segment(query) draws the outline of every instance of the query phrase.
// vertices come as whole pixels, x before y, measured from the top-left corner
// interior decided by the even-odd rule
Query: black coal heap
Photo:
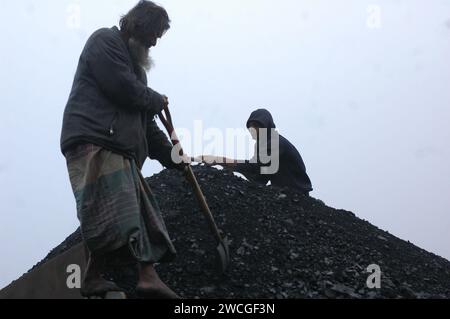
[[[167,170],[147,180],[158,199],[170,234],[178,251],[177,260],[170,264],[163,264],[156,266],[160,276],[172,289],[185,298],[450,298],[450,262],[397,238],[358,218],[353,213],[328,207],[321,201],[284,189],[253,184],[235,176],[232,172],[199,165],[194,169],[218,224],[231,242],[230,246],[232,259],[231,269],[224,275],[218,275],[216,270],[215,244],[191,188],[180,172]],[[108,276],[115,280],[133,297],[137,276],[136,267],[132,265],[117,265]],[[366,284],[368,276],[367,267],[373,264],[379,265],[382,271],[381,289],[369,289]],[[78,230],[62,244],[51,252],[44,261],[68,249],[81,240]]]

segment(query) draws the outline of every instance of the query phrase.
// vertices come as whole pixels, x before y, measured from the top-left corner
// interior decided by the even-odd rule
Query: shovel
[[[223,238],[217,226],[213,216],[206,201],[205,197],[196,178],[191,166],[187,165],[185,169],[185,174],[188,181],[192,186],[203,213],[207,220],[209,227],[213,234],[217,245],[218,269],[223,274],[227,269],[230,263],[229,245],[227,238]],[[175,131],[169,108],[166,106],[163,111],[158,116],[165,127],[171,139],[174,146],[179,145],[181,157],[184,153],[179,140]]]

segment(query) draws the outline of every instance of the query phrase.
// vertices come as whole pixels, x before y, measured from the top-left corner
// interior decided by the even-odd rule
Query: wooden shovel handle
[[[208,222],[208,224],[215,237],[218,243],[223,241],[221,234],[218,229],[205,197],[203,193],[196,177],[190,165],[188,165],[185,170],[185,174],[187,179],[191,184],[193,186],[196,197],[200,204],[202,210]],[[168,107],[165,107],[163,112],[159,113],[159,118],[165,127],[171,139],[174,146],[179,144],[181,156],[184,152],[181,146],[173,125],[172,118]],[[162,113],[165,112],[166,116]]]

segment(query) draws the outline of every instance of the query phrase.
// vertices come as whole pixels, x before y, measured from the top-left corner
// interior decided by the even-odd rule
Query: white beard
[[[134,63],[140,66],[146,71],[148,72],[152,68],[154,64],[152,59],[150,55],[150,49],[149,49],[144,46],[137,40],[133,38],[130,38],[128,42],[129,49],[131,57]]]

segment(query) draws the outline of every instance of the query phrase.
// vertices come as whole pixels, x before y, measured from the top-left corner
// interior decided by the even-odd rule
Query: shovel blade
[[[226,238],[223,239],[223,240],[219,242],[219,244],[217,248],[218,264],[218,269],[221,274],[224,274],[227,270],[229,266],[230,262],[229,244]]]

